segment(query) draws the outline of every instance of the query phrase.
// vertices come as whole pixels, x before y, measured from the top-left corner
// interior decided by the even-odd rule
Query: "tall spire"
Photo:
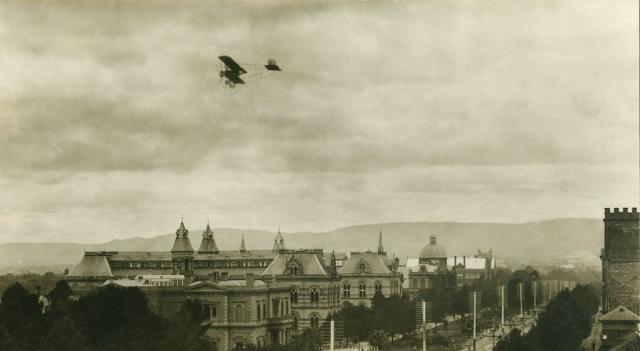
[[[380,226],[379,231],[378,246],[377,250],[378,254],[383,254],[385,253],[384,248],[382,242],[382,231]]]
[[[202,235],[202,239],[200,247],[197,253],[207,254],[218,253],[219,251],[215,242],[214,236],[213,238],[214,233],[211,229],[210,224],[208,219],[206,228]]]
[[[240,252],[246,252],[246,250],[244,238],[244,232],[242,235],[240,250]]]
[[[193,253],[193,249],[189,240],[188,236],[189,232],[186,228],[183,221],[183,216],[181,216],[181,221],[179,227],[176,231],[176,237],[173,246],[171,250],[172,253]]]
[[[277,252],[281,250],[285,250],[286,248],[283,237],[280,231],[280,226],[279,226],[277,235],[276,236],[274,240],[274,245],[272,251]]]

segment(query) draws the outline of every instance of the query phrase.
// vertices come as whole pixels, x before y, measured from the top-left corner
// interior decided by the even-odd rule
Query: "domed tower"
[[[438,245],[435,236],[431,236],[430,239],[429,244],[424,246],[420,251],[419,256],[419,264],[426,264],[436,266],[440,269],[446,270],[447,260],[447,255],[445,250],[442,246]]]
[[[191,245],[188,235],[189,232],[186,228],[182,219],[180,225],[176,232],[176,238],[171,250],[173,265],[173,274],[180,274],[191,275],[193,272],[193,264],[194,251]]]

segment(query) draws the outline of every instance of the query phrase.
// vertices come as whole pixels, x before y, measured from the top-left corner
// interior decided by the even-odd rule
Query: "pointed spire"
[[[382,232],[381,227],[380,225],[379,231],[378,246],[377,250],[378,254],[383,254],[385,253],[384,248],[382,242]]]
[[[272,249],[272,251],[277,252],[281,250],[285,250],[286,248],[283,237],[280,230],[280,226],[279,226],[277,235],[276,236],[274,240],[274,245]]]
[[[244,232],[242,235],[240,250],[240,252],[246,252],[246,250],[244,238]]]
[[[176,238],[172,247],[171,252],[176,253],[193,253],[193,249],[189,240],[188,235],[189,232],[184,225],[183,216],[181,216],[181,221],[179,227],[176,231]]]
[[[210,226],[209,219],[207,221],[207,228],[203,231],[201,244],[198,253],[209,254],[214,253],[218,253],[219,251],[216,244],[213,236],[214,234]]]

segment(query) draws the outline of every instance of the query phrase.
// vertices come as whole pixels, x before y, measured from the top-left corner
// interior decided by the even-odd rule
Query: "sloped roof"
[[[226,281],[214,281],[216,282],[208,281],[197,281],[192,283],[188,285],[187,289],[191,290],[207,286],[223,290],[228,290],[236,288],[247,288],[246,280],[228,280]],[[268,285],[260,280],[254,280],[253,287],[264,287]]]
[[[279,230],[274,240],[274,245],[272,249],[274,251],[286,250],[286,245],[285,245],[283,237],[280,231]]]
[[[214,234],[212,230],[211,229],[209,224],[207,224],[207,226],[205,230],[202,235],[202,239],[200,247],[198,250],[198,253],[214,253],[219,251],[215,242],[215,240],[213,236]]]
[[[176,233],[176,238],[174,242],[173,246],[171,250],[172,253],[192,253],[193,249],[189,240],[188,235],[189,231],[185,227],[183,222],[181,222],[179,227]]]
[[[339,274],[360,274],[359,266],[361,262],[364,262],[367,267],[367,274],[387,274],[391,272],[385,263],[386,255],[370,252],[352,252],[352,254],[339,270]]]
[[[327,252],[329,253],[323,253],[323,257],[322,257],[324,265],[327,267],[331,265],[331,258],[332,252]],[[348,257],[345,252],[334,252],[334,253],[336,260],[340,260],[345,261],[349,258]]]
[[[146,284],[144,280],[136,279],[115,279],[113,280],[108,280],[104,282],[101,286],[114,285],[116,285],[124,287],[134,287],[151,286],[148,284]]]
[[[454,260],[458,264],[464,263],[466,269],[485,269],[487,260],[486,258],[466,257],[447,257],[447,266],[454,266]]]
[[[425,272],[430,273],[436,272],[438,270],[438,266],[427,264],[418,264],[420,265],[412,266],[407,266],[406,269],[409,272],[420,272],[421,265],[422,266],[424,266],[425,270]]]
[[[623,306],[618,306],[618,307],[610,311],[599,319],[602,321],[636,321],[640,322],[640,317],[634,313]]]
[[[262,276],[281,275],[286,275],[285,272],[288,263],[293,257],[300,262],[302,266],[302,275],[323,275],[328,276],[328,273],[319,259],[317,254],[313,253],[284,253],[278,254],[275,258],[262,274]]]
[[[618,344],[609,349],[609,351],[622,351],[635,350],[640,349],[640,333],[637,331],[631,331],[625,335],[621,337],[617,340]]]
[[[106,256],[102,255],[87,255],[85,254],[79,263],[74,267],[69,276],[82,277],[113,277],[112,271]]]

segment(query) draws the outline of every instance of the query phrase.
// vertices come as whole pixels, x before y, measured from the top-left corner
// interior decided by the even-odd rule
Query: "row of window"
[[[361,298],[366,298],[367,296],[367,286],[365,282],[360,282],[358,285],[358,297]],[[347,299],[351,298],[351,285],[349,282],[345,282],[343,286],[343,297]],[[382,283],[380,282],[376,282],[374,286],[375,291],[374,295],[378,293],[382,294]]]
[[[258,268],[263,267],[267,267],[271,261],[265,260],[250,260],[244,261],[222,260],[218,260],[214,261],[194,261],[192,265],[195,268],[237,268],[256,267]],[[112,267],[118,269],[152,269],[173,268],[173,262],[169,261],[145,261],[141,262],[129,261],[110,261]]]
[[[339,304],[339,286],[330,286],[328,289],[328,303],[333,306]],[[309,288],[309,303],[320,303],[320,295],[321,289],[316,287]],[[294,288],[290,293],[290,299],[292,303],[300,303],[299,295],[300,295],[298,288]]]

